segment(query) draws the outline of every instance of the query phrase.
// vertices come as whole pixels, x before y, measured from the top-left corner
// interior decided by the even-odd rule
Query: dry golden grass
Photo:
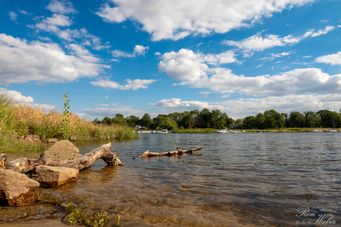
[[[40,109],[25,105],[14,105],[5,98],[0,96],[0,134],[15,134],[20,137],[32,134],[38,135],[42,140],[46,140],[50,138],[65,139],[72,139],[78,141],[113,139],[122,140],[136,137],[136,134],[133,129],[123,126],[107,126],[97,125],[87,120],[81,118],[73,114],[70,115],[70,121],[67,123],[63,122],[63,114],[55,111],[47,113]]]

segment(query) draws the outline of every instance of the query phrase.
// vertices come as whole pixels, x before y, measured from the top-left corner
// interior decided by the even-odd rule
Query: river
[[[121,215],[121,226],[272,226],[293,226],[299,224],[316,223],[320,214],[324,215],[319,224],[341,225],[341,133],[241,133],[238,134],[142,134],[138,140],[114,143],[113,149],[118,151],[125,166],[117,168],[104,168],[105,162],[99,161],[90,169],[83,172],[79,181],[54,189],[44,189],[44,193],[47,197],[51,195],[75,202],[93,210],[99,209]],[[158,157],[147,159],[133,159],[145,150],[158,151],[168,151],[177,147],[191,148],[203,146],[203,150],[191,155],[184,155],[180,157]],[[34,205],[33,211],[24,217],[24,220],[59,217],[57,208],[40,205]],[[81,151],[85,153],[98,145],[84,146]]]

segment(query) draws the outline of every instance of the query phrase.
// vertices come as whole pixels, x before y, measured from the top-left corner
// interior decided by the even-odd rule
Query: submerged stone
[[[12,170],[5,169],[7,170],[0,170],[0,205],[17,206],[22,206],[29,205],[35,203],[38,197],[39,193],[39,188],[40,184],[36,181],[31,179],[24,174],[19,173]]]
[[[52,166],[48,166],[40,165],[35,168],[35,172],[36,172],[35,176],[32,177],[39,182],[40,182],[41,186],[46,187],[56,187],[68,183],[76,181],[79,179],[79,171],[78,169],[63,167]]]

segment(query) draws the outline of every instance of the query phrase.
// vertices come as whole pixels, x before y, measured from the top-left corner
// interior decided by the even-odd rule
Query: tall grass
[[[0,135],[7,135],[16,136],[17,138],[21,138],[31,134],[40,136],[41,140],[45,141],[51,138],[64,139],[70,139],[79,142],[94,140],[109,140],[113,139],[120,140],[135,138],[136,134],[134,130],[128,127],[115,125],[113,126],[108,126],[96,125],[91,122],[81,118],[76,115],[71,113],[69,117],[67,133],[65,133],[65,120],[63,121],[64,114],[54,111],[46,113],[40,109],[25,105],[16,105],[14,104],[4,96],[0,96]]]

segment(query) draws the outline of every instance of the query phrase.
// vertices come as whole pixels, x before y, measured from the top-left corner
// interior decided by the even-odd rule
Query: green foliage
[[[141,119],[140,121],[140,125],[143,127],[147,128],[151,128],[152,124],[153,126],[153,121],[150,116],[149,114],[145,113]]]
[[[283,128],[285,125],[286,121],[285,117],[281,114],[274,110],[267,110],[269,111],[265,111],[264,114],[265,121],[264,122],[264,128]]]
[[[287,125],[290,127],[304,127],[305,125],[305,118],[303,114],[299,112],[293,111],[295,112],[291,112],[287,121]]]
[[[341,117],[339,113],[333,111],[327,110],[320,110],[320,111],[316,113],[320,116],[321,120],[321,126],[323,127],[327,127],[336,128],[341,127]]]
[[[114,118],[105,117],[101,120],[95,119],[94,123],[101,124],[111,125],[114,123],[122,125],[128,125],[132,127],[140,126],[145,129],[167,129],[176,132],[193,132],[202,131],[202,129],[222,129],[226,128],[245,129],[278,129],[291,127],[292,128],[314,128],[318,127],[331,128],[336,128],[341,127],[341,113],[328,110],[322,110],[316,113],[311,111],[303,113],[294,111],[289,114],[278,112],[274,110],[268,110],[263,113],[259,113],[255,116],[248,116],[242,119],[232,120],[227,114],[217,110],[202,109],[201,111],[195,110],[191,111],[168,113],[170,114],[160,114],[152,119],[148,113],[144,114],[142,118],[132,115],[126,118],[121,114],[116,114]],[[191,129],[199,129],[197,130],[189,130]],[[120,135],[116,136],[120,139]],[[120,132],[119,134],[126,134]]]
[[[64,222],[65,222],[70,225],[79,225],[83,223],[83,218],[82,213],[83,215],[83,209],[74,204],[70,202],[69,201],[66,205],[66,209],[68,213],[66,217],[64,218]]]
[[[154,125],[153,128],[158,129],[163,129],[172,130],[177,129],[177,125],[176,121],[175,121],[170,117],[166,115],[159,115],[152,121],[154,121]]]
[[[74,115],[69,112],[69,101],[67,96],[65,96],[65,108],[63,114],[55,112],[44,113],[41,109],[32,107],[25,105],[15,105],[7,98],[0,95],[0,151],[5,152],[29,152],[42,151],[46,146],[42,143],[38,142],[34,143],[28,142],[20,138],[24,137],[31,134],[38,135],[43,142],[51,138],[61,139],[72,138],[78,142],[82,142],[92,140],[112,140],[116,138],[122,140],[136,138],[137,135],[133,129],[126,126],[121,126],[115,125],[105,126],[91,123]]]
[[[13,111],[12,104],[8,98],[3,95],[0,95],[0,132],[11,132],[15,123],[15,119],[13,117]]]
[[[120,224],[120,215],[114,216],[105,211],[96,211],[88,210],[71,202],[67,202],[65,205],[66,210],[67,214],[64,218],[64,222],[69,225],[83,225],[93,227],[115,226],[119,226]]]
[[[121,127],[115,131],[115,135],[114,135],[116,140],[120,141],[128,139],[133,139],[137,137],[137,134],[136,133],[132,128],[128,127]]]
[[[321,127],[321,119],[319,115],[314,112],[310,111],[304,113],[305,121],[305,127],[313,128],[317,127]]]
[[[0,151],[6,153],[34,152],[38,153],[44,151],[47,147],[47,145],[39,142],[35,143],[33,143],[28,141],[17,139],[16,135],[4,134],[0,134]]]
[[[64,96],[64,102],[63,119],[63,123],[61,129],[59,130],[63,139],[69,139],[71,135],[70,134],[70,107],[69,98],[67,93],[65,93]]]

